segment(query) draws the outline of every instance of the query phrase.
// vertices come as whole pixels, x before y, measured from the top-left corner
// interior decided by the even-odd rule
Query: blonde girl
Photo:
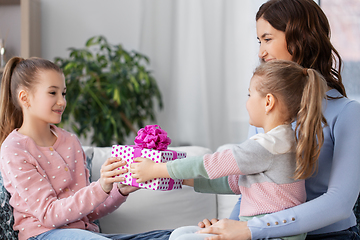
[[[293,207],[306,201],[306,197],[304,179],[313,174],[316,169],[319,152],[323,142],[323,126],[326,122],[322,114],[322,105],[327,87],[324,78],[316,71],[312,69],[306,69],[291,61],[279,60],[260,65],[255,71],[250,82],[249,93],[249,98],[246,104],[251,125],[263,128],[265,133],[258,134],[243,143],[223,152],[211,154],[200,157],[193,157],[166,163],[155,163],[148,159],[142,158],[135,159],[138,163],[131,164],[132,177],[138,178],[137,182],[143,182],[156,177],[169,177],[177,179],[192,179],[196,182],[206,178],[215,179],[219,178],[219,182],[208,187],[210,192],[243,194],[240,210],[240,221],[246,221],[254,217],[260,217],[266,214]],[[175,230],[169,239],[203,239],[211,236],[208,234],[194,234],[201,228],[195,227],[183,227]],[[305,239],[305,234],[282,238],[283,239]],[[296,120],[296,131],[292,129],[291,123]],[[289,221],[296,221],[290,215]]]
[[[1,84],[0,107],[0,130],[1,158],[0,165],[5,187],[11,196],[10,203],[13,208],[14,222],[13,229],[18,232],[18,240],[35,239],[122,239],[122,235],[111,235],[99,234],[99,228],[93,221],[113,211],[126,200],[126,196],[137,188],[115,184],[123,179],[117,175],[127,172],[119,168],[126,163],[118,158],[108,158],[101,168],[101,176],[98,181],[89,183],[89,172],[86,167],[85,156],[78,138],[73,134],[59,128],[54,125],[60,122],[62,114],[66,106],[66,88],[64,76],[59,67],[48,60],[37,58],[23,59],[15,56],[6,63]],[[165,231],[160,234],[165,236]]]

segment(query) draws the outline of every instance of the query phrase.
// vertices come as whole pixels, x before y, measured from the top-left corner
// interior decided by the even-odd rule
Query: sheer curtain
[[[161,91],[163,95],[164,107],[157,115],[157,123],[167,131],[172,141],[172,146],[185,145],[194,145],[208,147],[215,151],[218,146],[228,143],[238,143],[246,139],[248,127],[248,116],[245,105],[247,97],[247,91],[252,72],[259,62],[257,57],[258,45],[256,38],[255,19],[255,13],[263,1],[243,0],[175,0],[171,1],[163,0],[142,1],[142,10],[141,37],[139,50],[150,57],[153,73],[158,82]]]

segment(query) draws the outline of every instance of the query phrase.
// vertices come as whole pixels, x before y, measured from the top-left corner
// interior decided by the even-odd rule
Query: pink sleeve
[[[204,156],[204,166],[207,173],[210,179],[214,179],[226,176],[233,175],[243,175],[238,167],[238,166],[234,157],[231,150],[227,148],[227,150],[221,152],[217,152],[213,154],[208,154]]]
[[[228,177],[228,182],[231,189],[235,194],[241,194],[241,192],[239,186],[239,175],[231,175],[229,176]]]
[[[109,214],[116,210],[120,205],[126,201],[127,197],[122,195],[119,191],[116,183],[114,183],[113,188],[109,194],[108,199],[107,197],[106,201],[101,204],[92,212],[88,215],[89,219],[93,221]]]

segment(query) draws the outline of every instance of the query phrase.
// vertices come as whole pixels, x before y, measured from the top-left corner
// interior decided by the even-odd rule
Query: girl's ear
[[[266,115],[274,108],[276,99],[273,94],[270,94],[270,93],[266,95],[265,100],[265,111]]]
[[[18,97],[20,105],[26,108],[29,108],[30,106],[28,92],[25,90],[20,90],[18,94]]]

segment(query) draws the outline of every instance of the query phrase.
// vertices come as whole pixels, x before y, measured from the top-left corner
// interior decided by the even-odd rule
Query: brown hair
[[[304,179],[312,175],[316,169],[317,165],[317,160],[320,153],[320,149],[323,143],[323,128],[322,124],[326,125],[326,121],[322,113],[322,102],[326,96],[326,90],[327,86],[326,81],[316,70],[304,68],[295,62],[282,60],[277,60],[262,64],[255,70],[254,75],[261,77],[261,81],[258,82],[256,89],[264,96],[270,93],[279,101],[284,105],[288,124],[296,120],[295,138],[297,142],[296,149],[296,161],[297,165],[294,177],[296,179]]]
[[[304,67],[308,68],[312,68],[320,72],[326,80],[329,87],[337,89],[342,95],[346,97],[346,92],[342,80],[341,74],[342,60],[339,54],[330,41],[330,26],[327,17],[318,5],[312,0],[269,0],[260,7],[256,15],[256,21],[261,18],[269,22],[271,26],[280,31],[284,32],[287,44],[288,51],[292,56],[294,61]]]
[[[47,70],[53,70],[62,73],[61,69],[55,64],[47,60],[39,58],[33,58],[25,59],[18,57],[14,57],[9,60],[5,66],[2,78],[0,94],[0,144],[2,144],[6,137],[16,128],[22,127],[23,119],[23,115],[22,110],[17,98],[18,93],[21,88],[31,91],[38,81],[38,75],[40,71]]]

